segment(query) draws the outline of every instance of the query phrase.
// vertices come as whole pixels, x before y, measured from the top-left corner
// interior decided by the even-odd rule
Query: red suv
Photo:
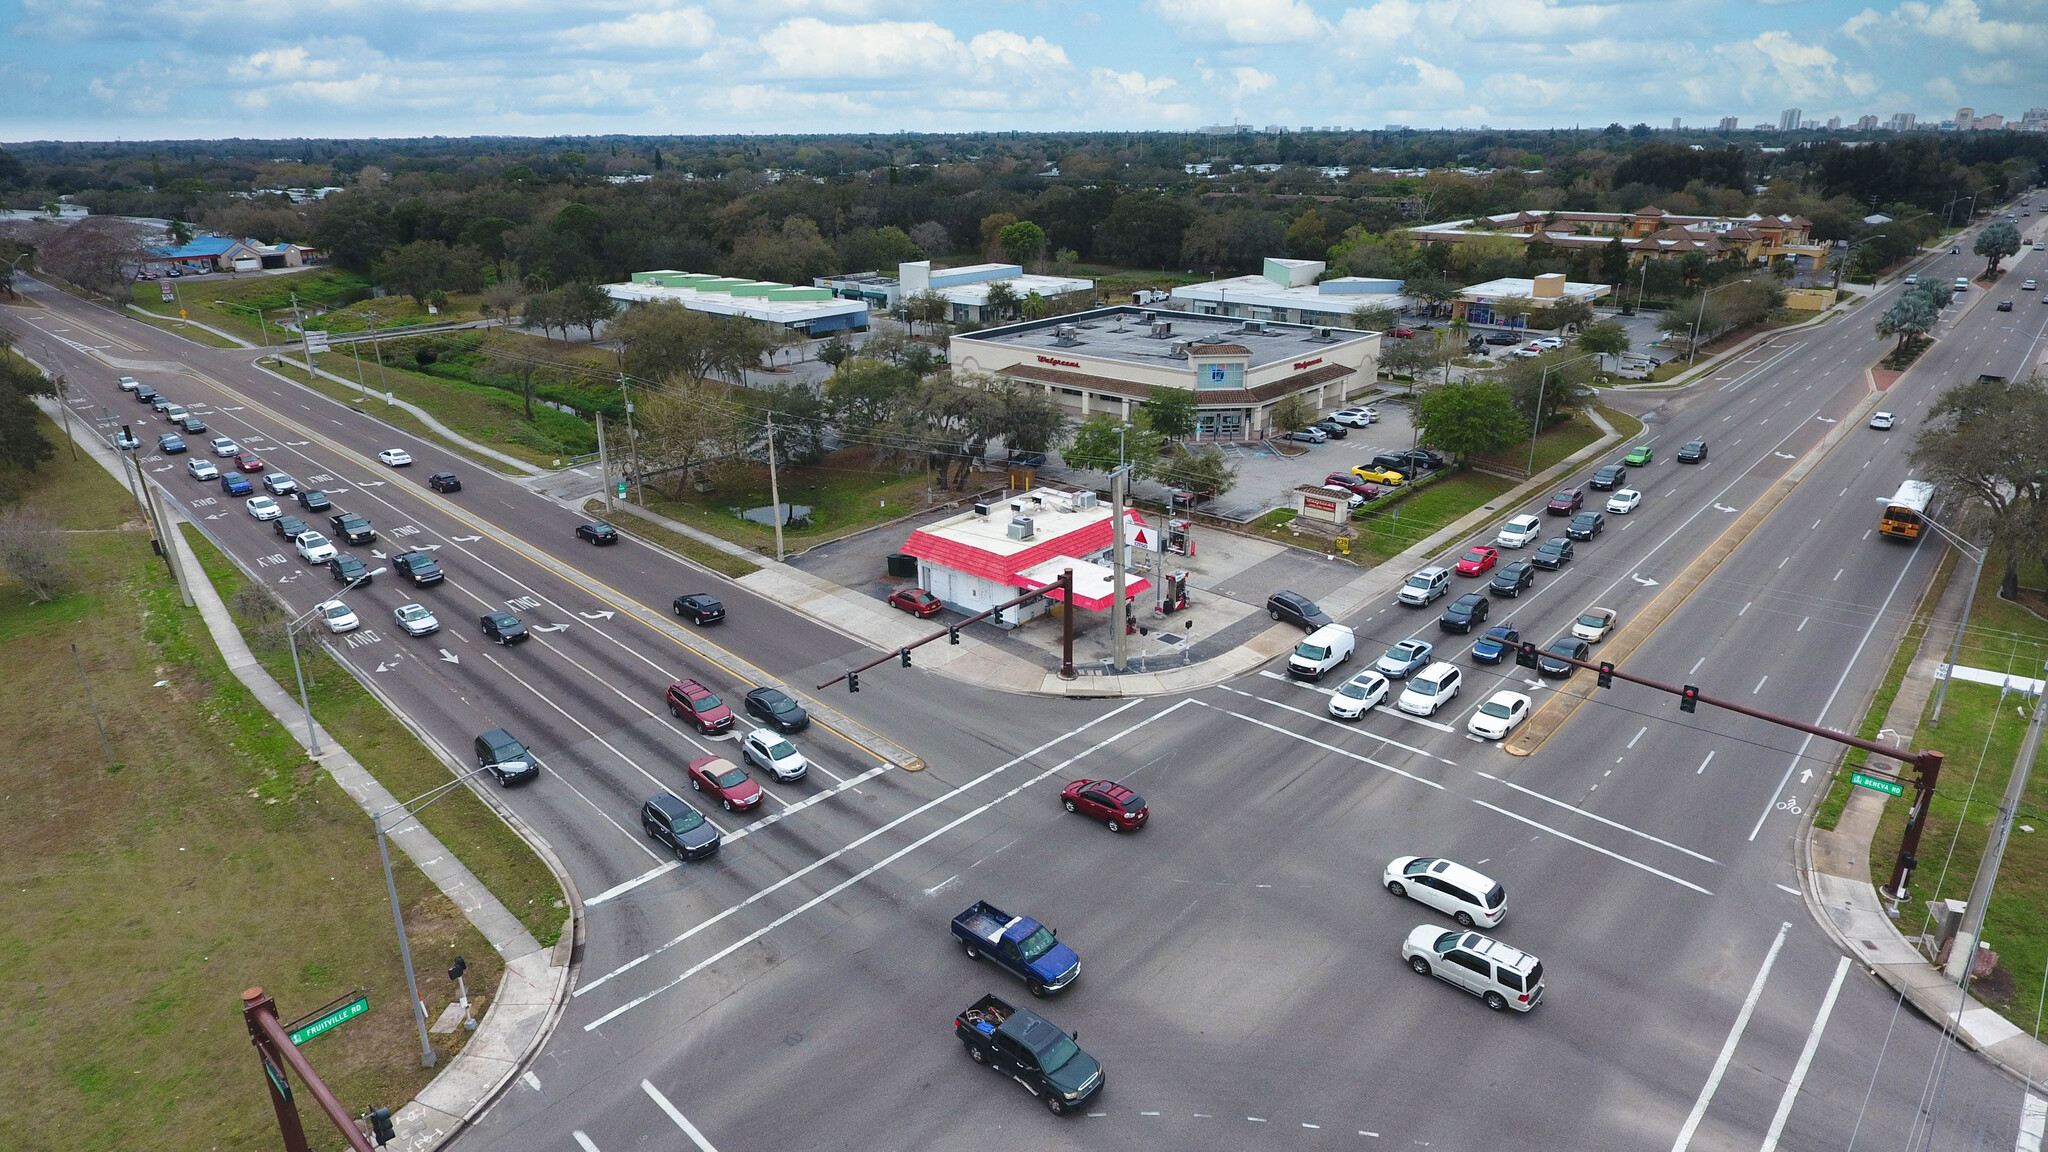
[[[758,805],[762,801],[763,790],[744,770],[725,759],[714,756],[705,756],[692,761],[688,766],[688,775],[693,789],[708,792],[719,800],[723,808],[729,811],[744,810]]]
[[[1141,828],[1149,820],[1149,810],[1140,794],[1112,781],[1081,779],[1072,782],[1063,789],[1061,797],[1064,808],[1104,822],[1112,832]]]
[[[1582,508],[1583,499],[1581,491],[1577,487],[1559,491],[1551,497],[1546,506],[1546,511],[1553,515],[1574,515]]]
[[[693,679],[682,679],[671,685],[665,694],[671,713],[680,718],[689,718],[703,734],[714,734],[730,730],[735,722],[734,714],[715,693]]]

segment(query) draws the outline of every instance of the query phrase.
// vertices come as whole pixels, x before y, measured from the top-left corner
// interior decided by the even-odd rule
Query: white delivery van
[[[1288,672],[1298,678],[1318,680],[1326,673],[1349,659],[1355,649],[1355,635],[1350,627],[1330,623],[1309,634],[1296,648],[1288,661]]]

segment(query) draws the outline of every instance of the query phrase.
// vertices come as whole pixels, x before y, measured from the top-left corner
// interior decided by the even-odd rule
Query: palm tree
[[[1021,307],[1024,318],[1034,320],[1042,318],[1046,315],[1048,308],[1047,302],[1039,292],[1033,290],[1023,299]]]

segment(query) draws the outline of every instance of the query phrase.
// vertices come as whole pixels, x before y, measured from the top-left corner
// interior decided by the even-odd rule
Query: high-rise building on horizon
[[[1839,130],[1842,126],[1842,118],[1838,115],[1829,118],[1826,125],[1828,130]]]
[[[1958,131],[1968,131],[1974,128],[1976,119],[1974,109],[1969,107],[1958,108],[1953,121]]]
[[[1676,116],[1672,118],[1671,127],[1674,132],[1682,129],[1682,118]]]
[[[1888,127],[1893,131],[1909,131],[1914,130],[1916,123],[1916,114],[1911,112],[1897,112],[1891,117]]]
[[[1781,111],[1778,127],[1782,131],[1796,130],[1800,127],[1803,110],[1798,108],[1790,108]]]
[[[1719,131],[1724,132],[1732,132],[1738,130],[1739,124],[1738,118],[1733,116],[1725,116],[1720,119],[1719,124]]]
[[[1879,124],[1878,116],[1873,115],[1864,115],[1857,120],[1856,128],[1860,131],[1866,131],[1875,130]]]

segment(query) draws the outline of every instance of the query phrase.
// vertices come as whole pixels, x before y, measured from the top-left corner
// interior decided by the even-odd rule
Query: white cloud
[[[1239,66],[1231,69],[1229,73],[1236,93],[1241,97],[1267,91],[1275,87],[1277,80],[1273,75],[1248,66]]]
[[[1924,90],[1944,109],[1960,106],[1962,102],[1962,96],[1953,81],[1943,76],[1937,76],[1924,83]],[[1934,117],[1934,119],[1944,118],[1948,113],[1943,112],[1941,116]]]
[[[586,53],[597,53],[620,49],[647,51],[693,50],[709,47],[716,33],[713,21],[701,8],[686,7],[634,13],[619,21],[587,24],[560,32],[562,46]]]
[[[1908,0],[1884,14],[1867,7],[1843,23],[1840,31],[1860,44],[1923,45],[1929,39],[1950,42],[1983,54],[2004,54],[2048,50],[2048,20],[2009,21],[1987,18],[1976,0],[1942,0],[1937,5],[1917,0]]]
[[[780,24],[760,37],[760,46],[780,74],[802,78],[860,78],[912,83],[933,79],[1001,71],[1064,69],[1071,64],[1062,48],[1043,39],[1002,31],[985,32],[964,43],[949,29],[928,21],[837,25],[802,16]]]
[[[2009,60],[2002,60],[1979,66],[1964,66],[1961,71],[1964,78],[1975,85],[2012,83],[2018,79],[2017,70]]]
[[[1184,32],[1197,36],[1216,37],[1240,44],[1272,44],[1308,41],[1329,34],[1329,25],[1303,0],[1147,0],[1146,8],[1168,22],[1180,26]]]

